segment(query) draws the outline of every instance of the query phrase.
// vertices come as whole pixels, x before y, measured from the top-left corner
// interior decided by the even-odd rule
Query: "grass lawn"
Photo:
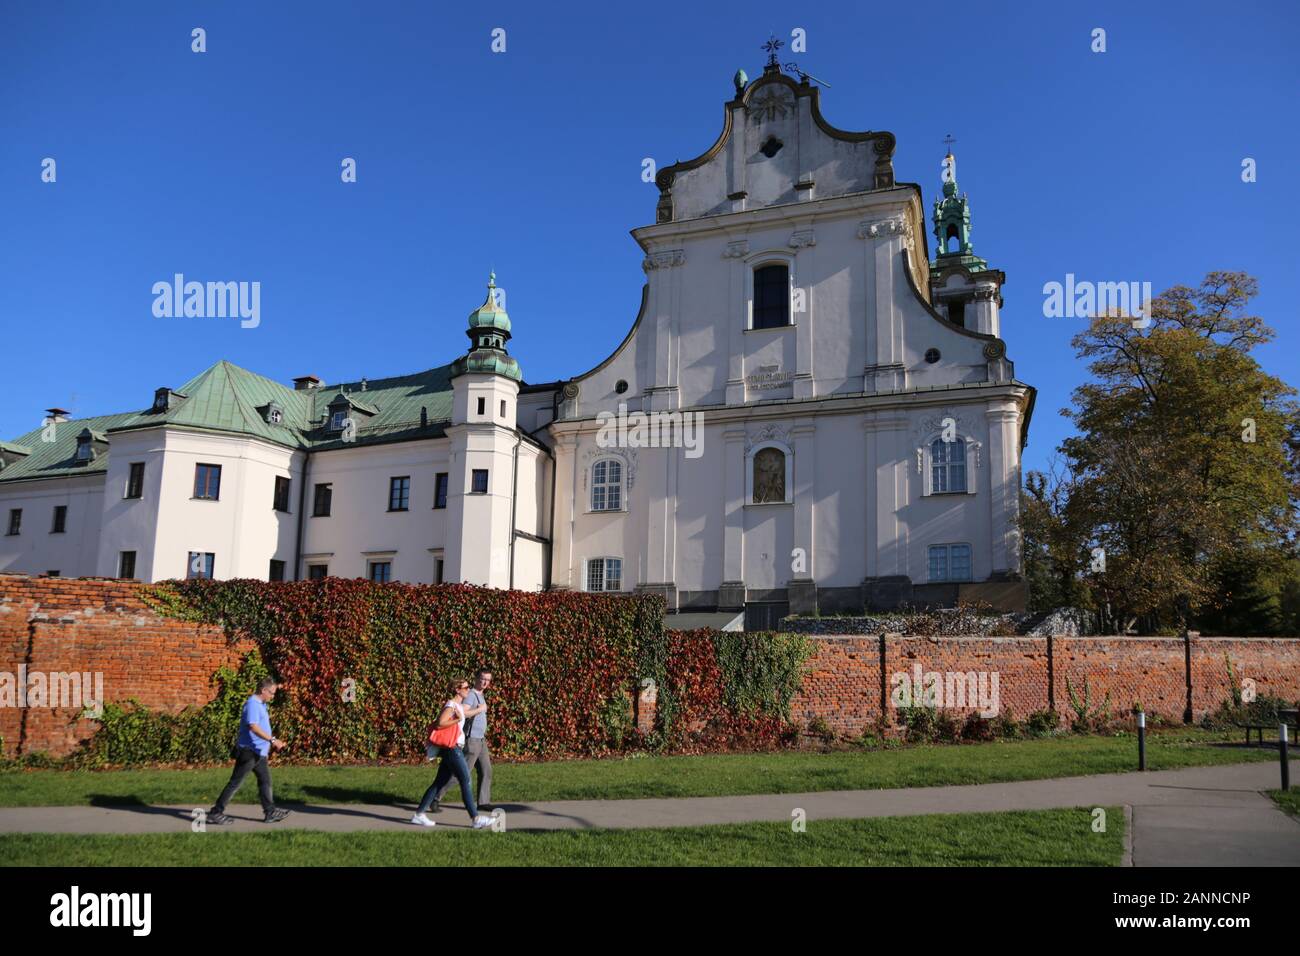
[[[1288,791],[1272,790],[1266,793],[1284,810],[1291,815],[1300,817],[1300,789],[1293,785]]]
[[[809,752],[663,757],[649,756],[523,764],[496,764],[492,797],[500,802],[534,802],[544,800],[711,796],[988,783],[1136,770],[1135,737],[1066,737],[959,745],[929,745],[890,750],[818,753]],[[157,769],[102,771],[27,770],[0,772],[0,807],[139,803],[209,806],[229,778],[229,766],[191,770]],[[434,775],[430,765],[352,765],[348,766],[274,766],[276,803],[414,803]],[[1243,747],[1236,736],[1179,727],[1148,737],[1148,768],[1154,770],[1277,758],[1271,750]],[[250,776],[234,802],[256,803],[256,788]],[[446,799],[459,799],[454,786]]]
[[[1115,866],[1121,862],[1124,825],[1122,808],[1107,808],[1107,832],[1093,833],[1090,808],[844,820],[808,821],[806,832],[794,833],[786,822],[661,829],[530,832],[452,831],[325,833],[288,829],[265,834],[206,832],[123,836],[30,834],[0,835],[0,865],[39,866],[459,866],[472,856],[475,865],[512,866]]]

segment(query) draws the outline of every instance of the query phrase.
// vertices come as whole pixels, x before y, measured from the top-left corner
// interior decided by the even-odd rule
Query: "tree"
[[[1262,319],[1245,311],[1257,291],[1256,280],[1241,272],[1211,272],[1196,290],[1177,285],[1153,300],[1147,324],[1122,315],[1097,316],[1072,342],[1094,378],[1073,391],[1073,407],[1063,410],[1079,431],[1061,445],[1068,474],[1066,497],[1057,508],[1071,530],[1057,529],[1068,548],[1081,539],[1088,552],[1100,555],[1077,572],[1080,556],[1053,556],[1058,589],[1063,575],[1076,574],[1093,606],[1147,632],[1176,630],[1225,605],[1225,577],[1284,562],[1293,551],[1300,497],[1300,413],[1289,386],[1263,371],[1250,352],[1274,336]],[[1032,521],[1039,479],[1033,473],[1025,483]]]

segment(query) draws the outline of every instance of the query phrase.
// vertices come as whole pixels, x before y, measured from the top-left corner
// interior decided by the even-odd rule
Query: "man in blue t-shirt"
[[[230,780],[207,817],[207,822],[215,824],[230,824],[234,819],[225,813],[226,806],[251,770],[256,775],[265,822],[277,822],[285,818],[289,811],[274,806],[270,773],[267,758],[272,750],[279,751],[285,746],[285,742],[273,736],[267,704],[275,697],[278,686],[274,679],[267,677],[259,682],[256,694],[248,698],[242,710],[236,745],[236,763]]]

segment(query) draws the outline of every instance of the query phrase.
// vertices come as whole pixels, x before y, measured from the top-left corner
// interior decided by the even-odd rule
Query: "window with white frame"
[[[932,582],[971,581],[971,546],[966,544],[931,545],[928,550],[928,580]]]
[[[930,483],[929,494],[967,493],[967,442],[959,436],[947,441],[941,437],[933,440],[930,447]]]
[[[621,558],[594,558],[587,561],[587,585],[586,590],[590,592],[600,592],[621,591]]]
[[[622,464],[619,460],[606,459],[594,463],[591,472],[591,511],[619,511],[622,506],[621,484],[622,480]]]

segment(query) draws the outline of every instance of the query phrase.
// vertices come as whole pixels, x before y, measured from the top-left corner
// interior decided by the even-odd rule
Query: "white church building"
[[[673,611],[744,612],[747,627],[770,627],[783,613],[822,614],[980,600],[1008,609],[1024,605],[1016,530],[1020,461],[1036,392],[1016,378],[1000,330],[1002,274],[972,254],[968,199],[958,193],[952,153],[944,160],[942,194],[927,217],[919,185],[895,182],[891,133],[841,131],[822,118],[817,86],[784,73],[773,57],[755,81],[738,72],[718,140],[698,157],[659,170],[655,222],[632,231],[645,256],[640,308],[623,343],[597,367],[562,381],[527,385],[508,347],[512,325],[490,280],[487,300],[468,317],[469,350],[447,365],[394,378],[326,384],[309,374],[284,385],[222,361],[184,383],[157,389],[141,410],[74,420],[54,407],[40,428],[0,445],[0,572],[165,579],[195,576],[284,580],[338,576],[409,582],[468,582],[497,588],[659,592]]]

